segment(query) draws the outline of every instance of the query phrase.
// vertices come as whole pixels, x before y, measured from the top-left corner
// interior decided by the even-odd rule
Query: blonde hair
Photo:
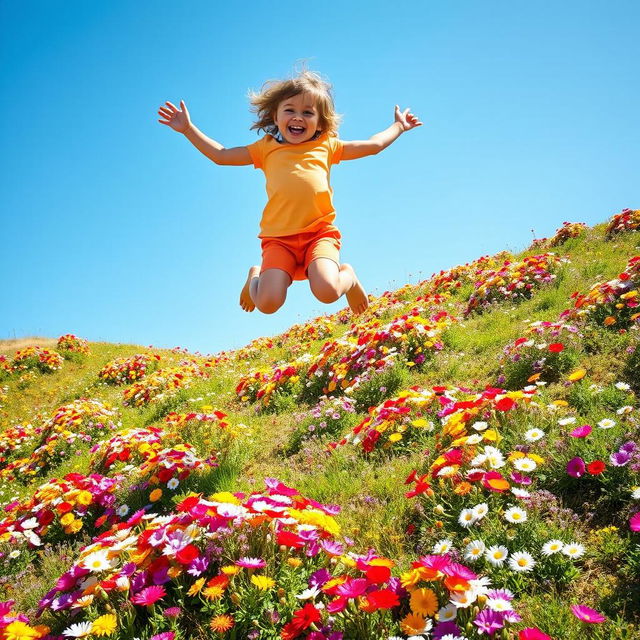
[[[319,130],[337,137],[341,116],[336,113],[330,84],[317,73],[304,69],[294,77],[286,80],[272,80],[265,82],[258,93],[250,91],[248,95],[251,105],[251,111],[257,113],[257,120],[250,129],[262,130],[266,133],[275,136],[278,132],[278,128],[274,120],[274,116],[280,103],[284,100],[303,93],[309,93],[314,97],[319,118],[318,122]]]

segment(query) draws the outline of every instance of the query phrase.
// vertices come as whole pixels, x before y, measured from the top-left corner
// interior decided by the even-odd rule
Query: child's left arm
[[[402,133],[419,126],[423,124],[408,108],[401,112],[399,106],[395,105],[395,121],[390,127],[383,131],[372,136],[369,140],[363,141],[343,141],[343,152],[341,160],[350,160],[376,154],[383,150],[396,140]]]

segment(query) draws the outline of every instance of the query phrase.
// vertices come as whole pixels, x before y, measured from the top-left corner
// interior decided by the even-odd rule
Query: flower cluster
[[[557,229],[553,237],[548,242],[547,246],[554,247],[564,244],[568,239],[578,237],[587,229],[587,225],[584,223],[572,223],[564,221],[563,226]]]
[[[134,383],[124,391],[124,405],[138,407],[143,406],[153,401],[158,401],[184,388],[188,387],[195,378],[204,376],[205,372],[197,362],[193,361],[174,367],[158,370],[148,376],[143,380]]]
[[[61,480],[53,479],[39,486],[29,500],[22,502],[13,502],[6,505],[5,511],[9,514],[0,520],[0,541],[18,544],[25,541],[33,546],[40,546],[44,542],[50,542],[64,539],[79,532],[86,523],[92,528],[96,529],[102,526],[110,519],[114,519],[115,490],[121,477],[110,478],[98,474],[84,475],[77,473],[69,473]]]
[[[575,293],[571,296],[575,300],[574,308],[563,312],[560,317],[583,319],[599,326],[610,327],[614,329],[627,329],[640,319],[638,308],[640,304],[640,256],[634,256],[629,261],[624,271],[616,278],[609,281],[594,284],[586,295]]]
[[[114,430],[118,427],[114,422],[116,411],[98,400],[92,399],[79,399],[57,409],[50,418],[40,426],[12,427],[0,440],[3,454],[10,456],[30,444],[36,446],[29,456],[14,460],[0,470],[0,478],[12,478],[27,481],[32,477],[46,471],[68,457],[72,447],[76,448],[85,443],[90,443],[96,435],[106,430]],[[18,439],[14,444],[8,443],[12,434]]]
[[[360,445],[364,453],[370,453],[376,448],[388,449],[392,447],[397,448],[415,443],[423,434],[433,432],[434,424],[428,412],[437,398],[436,391],[422,389],[415,387],[410,389],[403,391],[395,397],[387,400],[372,410],[369,415],[338,443],[333,442],[328,445],[330,449],[348,444]]]
[[[613,215],[607,226],[606,235],[609,237],[621,232],[630,231],[636,231],[640,230],[640,210],[633,210],[626,208],[621,211],[620,213]]]
[[[37,346],[30,346],[16,352],[11,362],[12,371],[20,371],[37,370],[46,373],[51,373],[60,369],[64,359],[58,352]]]
[[[558,381],[562,375],[576,364],[581,347],[579,329],[575,326],[560,322],[537,321],[530,324],[526,336],[517,339],[504,348],[501,363],[501,376],[500,383],[505,383],[510,389],[521,388],[527,384],[541,380],[548,382]]]
[[[335,329],[335,325],[327,316],[321,316],[308,323],[294,325],[286,332],[274,338],[274,341],[277,346],[291,346],[292,349],[297,351],[308,348],[310,344],[314,341],[327,339]]]
[[[132,383],[141,378],[152,371],[157,363],[160,359],[160,355],[140,354],[136,354],[127,358],[118,358],[110,362],[102,368],[98,374],[98,377],[106,382],[120,385]]]
[[[504,301],[515,301],[531,298],[534,288],[552,282],[555,277],[553,270],[563,263],[567,262],[567,258],[561,258],[552,253],[546,253],[528,257],[516,263],[506,259],[499,268],[481,271],[475,283],[475,290],[469,299],[465,314],[475,311],[481,311],[492,303]]]
[[[57,343],[57,349],[63,351],[76,352],[85,355],[89,355],[89,346],[88,341],[73,334],[66,334],[59,337]]]

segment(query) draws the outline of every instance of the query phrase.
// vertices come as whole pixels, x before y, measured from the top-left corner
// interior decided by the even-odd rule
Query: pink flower
[[[161,586],[151,586],[142,590],[131,598],[132,602],[139,605],[146,606],[152,605],[166,595],[165,589]]]
[[[257,569],[266,567],[266,563],[262,558],[243,557],[235,562],[236,565],[244,568],[253,569]]]
[[[576,428],[572,432],[571,430],[570,436],[576,438],[582,438],[588,436],[592,431],[591,425],[586,424]]]
[[[522,629],[519,634],[519,640],[552,640],[552,638],[538,629],[529,627],[528,628]]]
[[[591,623],[603,623],[607,618],[595,610],[584,605],[572,605],[571,608],[572,613],[580,620],[584,622]]]
[[[575,457],[567,463],[566,471],[569,475],[575,478],[580,478],[584,474],[586,469],[584,461],[581,457]]]
[[[356,598],[364,593],[370,583],[365,579],[350,579],[343,584],[337,587],[337,593],[341,596],[347,598]]]
[[[637,512],[629,519],[630,529],[635,532],[640,531],[640,512]]]

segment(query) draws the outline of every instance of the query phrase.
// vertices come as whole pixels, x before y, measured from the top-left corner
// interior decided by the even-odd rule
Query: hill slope
[[[0,498],[7,514],[0,523],[2,595],[29,618],[0,623],[7,638],[43,637],[47,630],[31,631],[37,609],[53,634],[171,639],[189,637],[346,639],[404,637],[480,637],[480,633],[523,638],[640,638],[638,577],[640,573],[640,442],[637,395],[640,391],[639,304],[640,271],[639,212],[626,211],[594,229],[565,224],[556,235],[517,255],[486,256],[374,299],[365,316],[354,318],[345,310],[217,356],[82,341],[70,335],[55,349],[50,345],[0,356]]]

